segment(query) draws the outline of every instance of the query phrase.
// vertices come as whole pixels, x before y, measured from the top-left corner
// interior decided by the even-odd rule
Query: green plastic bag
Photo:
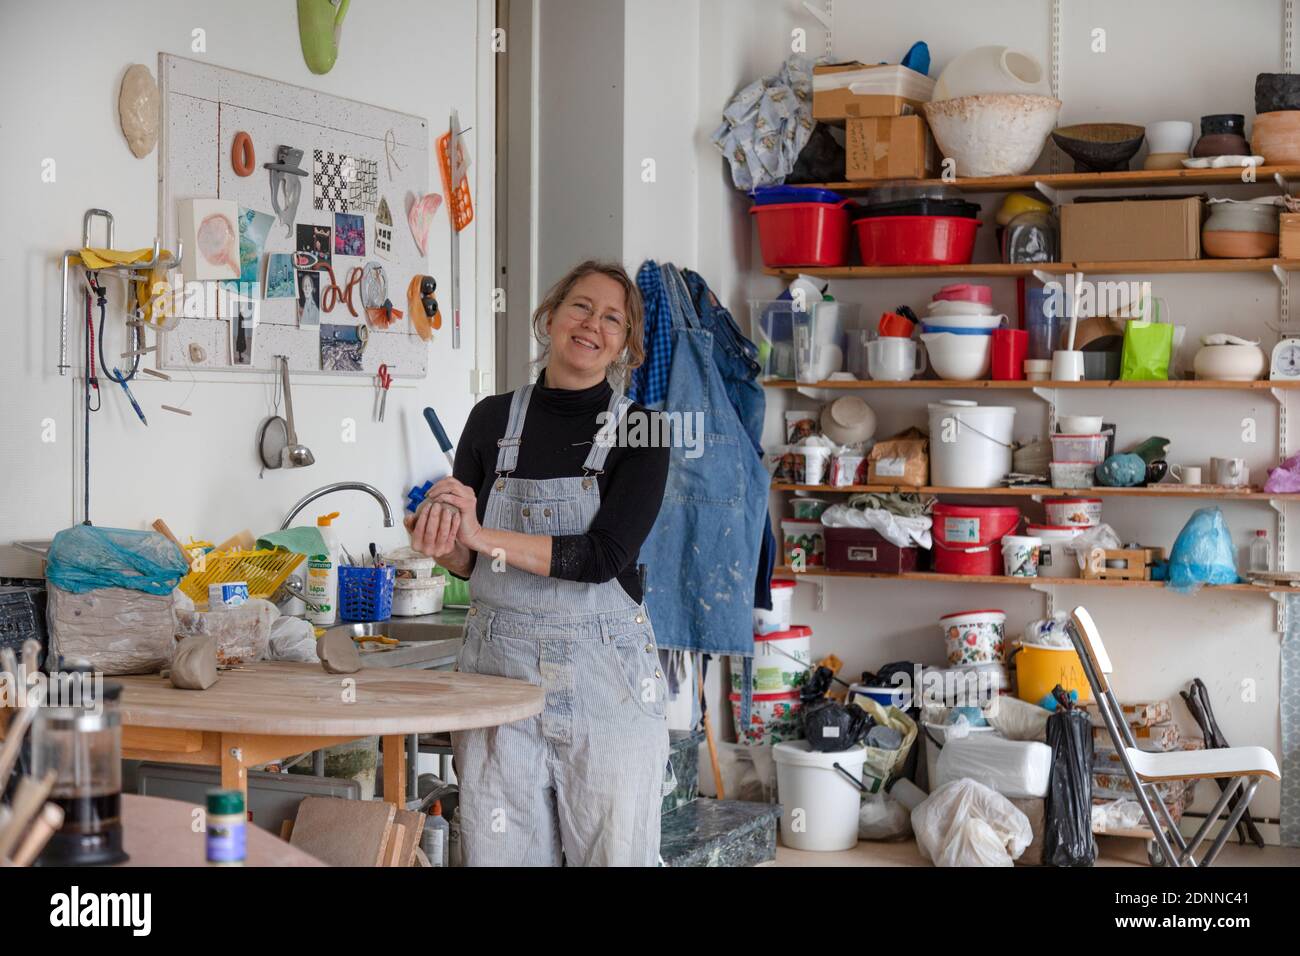
[[[1124,331],[1120,380],[1129,381],[1168,380],[1173,348],[1174,328],[1173,324],[1156,321],[1131,320],[1127,324]]]

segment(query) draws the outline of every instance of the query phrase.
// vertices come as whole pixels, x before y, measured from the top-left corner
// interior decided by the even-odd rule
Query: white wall
[[[474,400],[468,389],[477,347],[480,367],[492,368],[491,322],[476,336],[476,317],[491,283],[494,160],[492,71],[488,43],[494,12],[488,0],[447,0],[432,8],[420,0],[373,0],[351,5],[336,66],[324,77],[310,74],[300,52],[295,5],[287,3],[122,0],[108,15],[87,14],[86,4],[55,0],[38,4],[5,4],[0,14],[0,127],[5,130],[0,169],[7,228],[0,239],[0,283],[9,299],[8,341],[0,360],[6,410],[0,421],[0,444],[5,450],[0,542],[49,536],[80,518],[74,433],[79,429],[80,383],[57,375],[60,252],[80,244],[82,213],[101,206],[115,214],[119,248],[146,246],[157,231],[157,153],[135,160],[119,131],[116,102],[119,83],[128,64],[144,63],[156,74],[158,52],[174,53],[429,118],[433,137],[444,131],[450,109],[458,107],[473,157],[476,222],[461,234],[463,347],[450,348],[449,251],[446,211],[439,212],[430,234],[429,262],[447,322],[432,347],[429,378],[392,387],[384,424],[372,423],[373,386],[306,376],[293,383],[300,438],[316,453],[316,466],[258,477],[254,432],[271,407],[271,376],[211,373],[164,383],[141,376],[132,386],[151,423],[142,428],[116,385],[103,383],[104,409],[92,417],[91,518],[99,525],[140,528],[162,515],[179,535],[219,540],[244,527],[260,532],[276,528],[289,505],[308,490],[337,479],[360,479],[376,484],[399,512],[408,488],[447,467],[420,415],[425,404],[435,406],[454,440]],[[341,526],[348,546],[395,546],[406,539],[402,528],[382,529],[377,506],[362,496],[339,496],[321,503],[345,513]],[[34,573],[39,567],[9,549],[0,553],[0,573]],[[57,181],[42,183],[42,161],[56,160]],[[206,53],[190,49],[194,29],[206,31]],[[345,418],[357,421],[356,443],[342,441]],[[158,409],[163,403],[190,407],[188,419]],[[112,352],[122,340],[121,320],[108,334]],[[80,355],[79,325],[73,315],[72,356]],[[54,422],[55,441],[41,441],[46,419]],[[430,189],[442,193],[437,168],[430,168]]]

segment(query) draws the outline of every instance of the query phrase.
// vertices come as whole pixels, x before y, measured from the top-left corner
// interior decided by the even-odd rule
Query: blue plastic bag
[[[78,525],[55,534],[47,559],[46,576],[49,581],[65,591],[80,593],[98,589],[120,587],[156,595],[170,594],[189,570],[187,562],[179,547],[157,532]]]
[[[1175,590],[1189,593],[1206,584],[1233,584],[1239,581],[1236,565],[1236,551],[1220,507],[1209,507],[1196,510],[1176,539],[1169,559],[1168,586]]]

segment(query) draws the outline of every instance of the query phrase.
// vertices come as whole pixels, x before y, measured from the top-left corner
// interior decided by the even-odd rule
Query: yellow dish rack
[[[208,585],[239,581],[247,582],[250,598],[270,599],[293,571],[304,560],[305,555],[280,549],[213,551],[209,542],[192,542],[183,548],[191,563],[191,571],[182,578],[179,586],[197,605],[208,602]]]

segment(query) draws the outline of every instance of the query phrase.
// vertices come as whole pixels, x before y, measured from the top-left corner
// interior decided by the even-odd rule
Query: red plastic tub
[[[895,216],[857,219],[854,223],[863,265],[872,266],[965,264],[971,261],[977,229],[981,226],[978,220],[961,217],[935,216]]]
[[[815,203],[795,203],[751,207],[750,212],[757,224],[762,258],[766,267],[797,266],[839,266],[848,264],[849,248],[849,200],[837,204]]]
[[[1014,507],[989,507],[967,506],[939,503],[933,507],[934,571],[938,573],[970,575],[1001,576],[1003,569],[1000,540],[1003,536],[1014,532],[1021,518],[1019,509]]]

